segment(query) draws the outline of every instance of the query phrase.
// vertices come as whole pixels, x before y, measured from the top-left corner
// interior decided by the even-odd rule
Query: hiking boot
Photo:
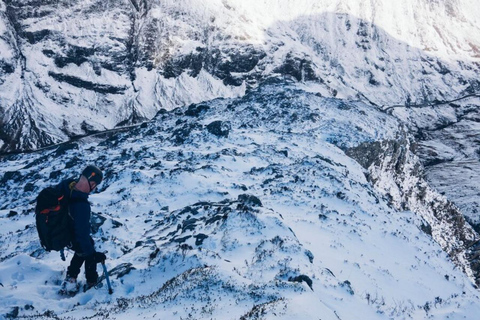
[[[87,282],[84,286],[84,292],[85,292],[90,289],[93,288],[97,289],[103,286],[104,285],[100,282]]]
[[[62,284],[61,293],[68,295],[73,295],[77,293],[79,289],[79,285],[77,282],[76,278],[71,277],[67,277]]]

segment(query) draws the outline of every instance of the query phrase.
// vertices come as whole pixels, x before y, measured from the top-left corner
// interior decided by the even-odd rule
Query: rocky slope
[[[159,113],[153,121],[123,133],[92,137],[34,153],[2,157],[0,164],[3,173],[0,203],[0,313],[9,317],[53,318],[168,319],[312,319],[321,315],[322,319],[446,319],[472,318],[478,314],[480,297],[473,284],[478,271],[467,257],[466,241],[474,240],[475,232],[467,225],[460,226],[463,216],[450,219],[443,217],[456,211],[418,177],[419,162],[409,149],[409,137],[397,119],[367,104],[323,97],[300,88],[296,83],[277,80],[261,86],[241,98],[219,99]],[[85,164],[93,162],[105,169],[106,178],[97,193],[91,196],[94,213],[93,234],[98,250],[107,251],[115,294],[108,296],[105,288],[82,293],[71,299],[62,299],[55,295],[68,263],[61,263],[57,253],[47,253],[40,248],[33,223],[32,208],[36,193],[45,186],[77,174]]]

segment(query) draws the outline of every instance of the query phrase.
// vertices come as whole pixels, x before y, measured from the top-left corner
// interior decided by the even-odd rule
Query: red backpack
[[[42,247],[47,251],[60,251],[67,247],[71,247],[72,237],[72,219],[69,214],[68,195],[63,194],[60,187],[47,187],[41,191],[37,197],[35,212],[36,216],[36,226]]]

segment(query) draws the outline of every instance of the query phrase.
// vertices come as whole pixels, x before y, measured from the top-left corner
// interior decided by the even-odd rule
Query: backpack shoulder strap
[[[42,214],[47,214],[52,211],[59,211],[61,207],[60,203],[64,197],[64,196],[57,188],[47,187],[41,191],[37,198],[37,206],[36,211]]]
[[[71,181],[69,184],[70,196],[75,187],[77,182],[75,181]]]

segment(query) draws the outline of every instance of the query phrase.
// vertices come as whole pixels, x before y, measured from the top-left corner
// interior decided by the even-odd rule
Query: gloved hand
[[[104,253],[100,252],[95,252],[94,255],[94,261],[97,263],[104,263],[106,259],[106,255]]]

